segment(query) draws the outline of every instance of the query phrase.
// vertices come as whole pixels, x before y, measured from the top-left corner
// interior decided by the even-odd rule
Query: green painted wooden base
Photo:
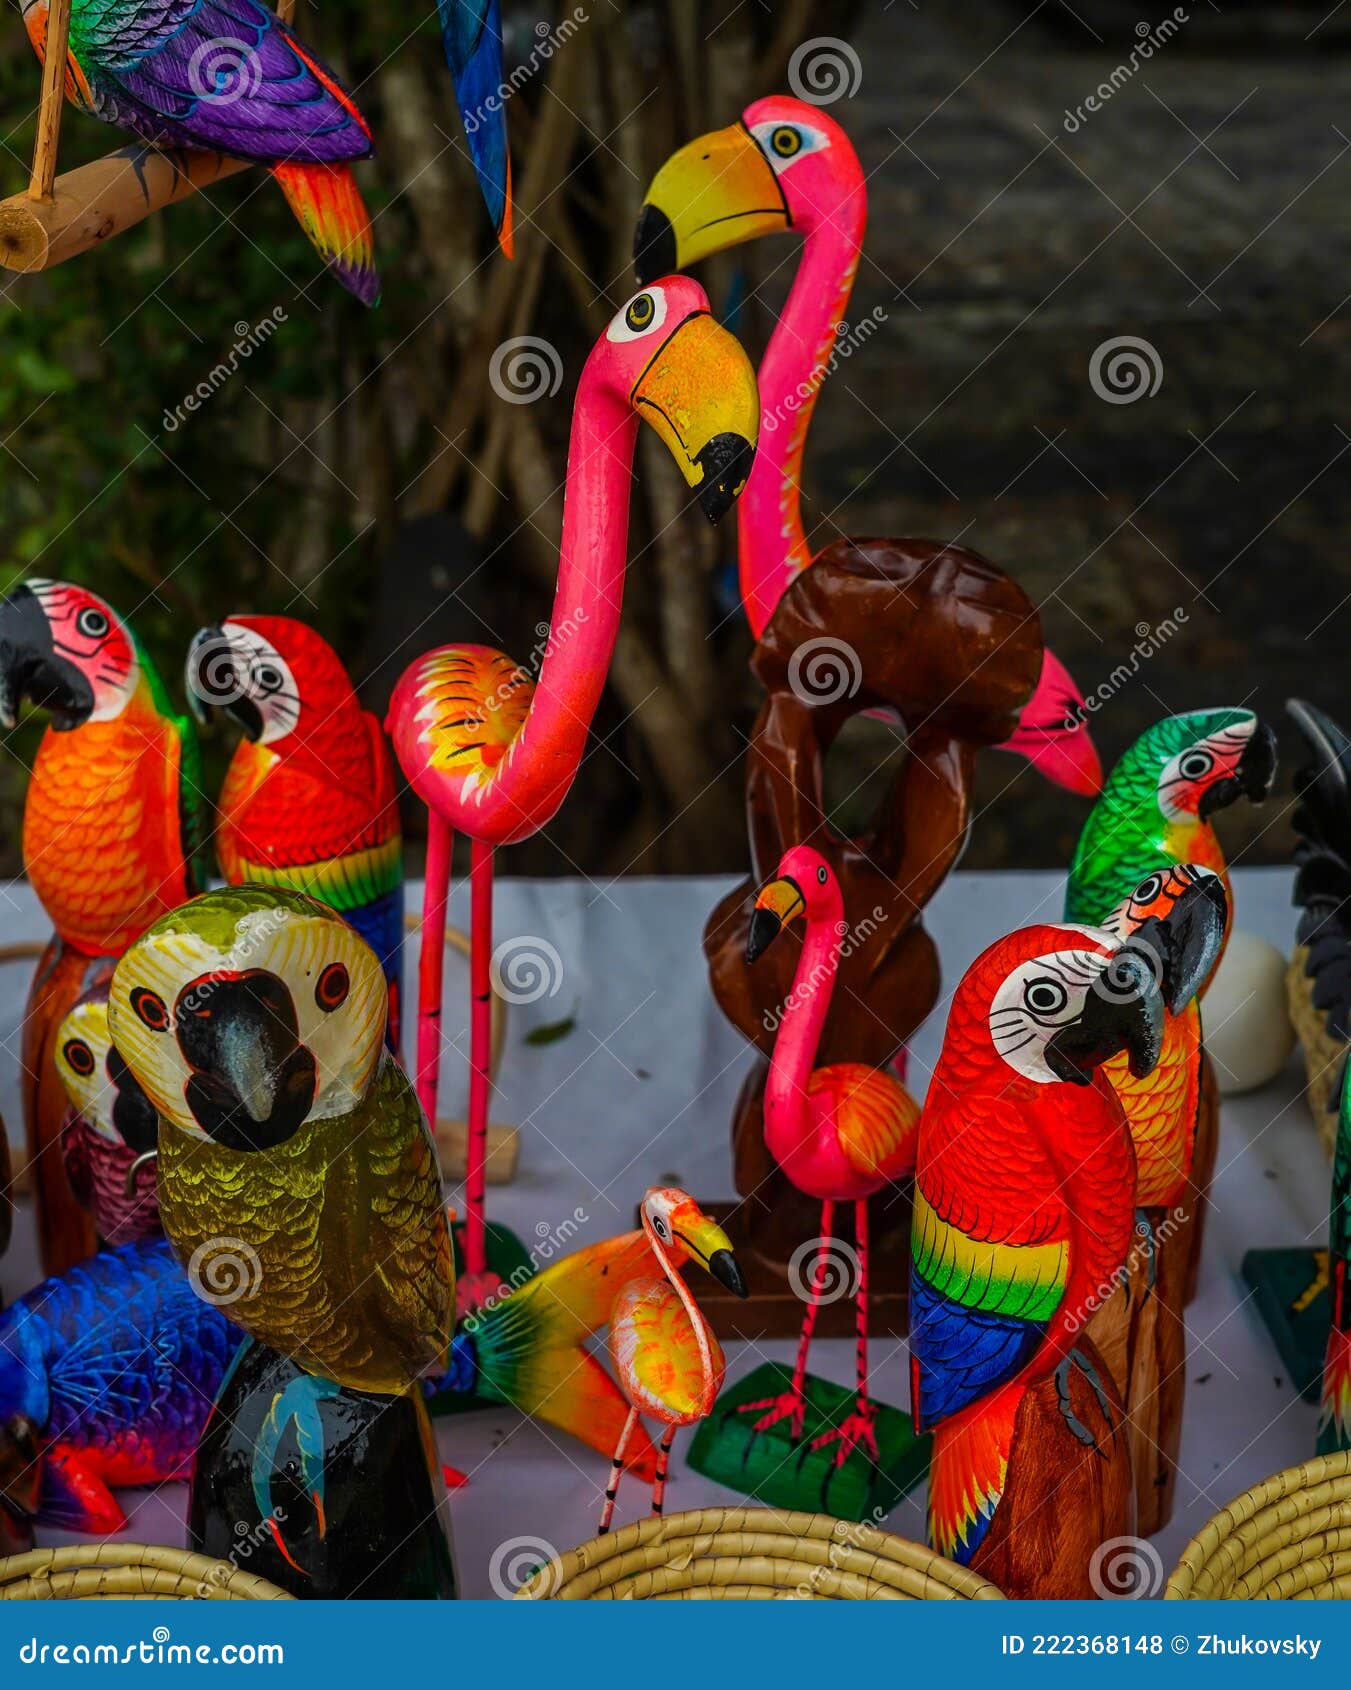
[[[708,1418],[699,1427],[685,1459],[689,1468],[771,1506],[808,1512],[826,1512],[848,1520],[879,1523],[927,1473],[932,1439],[915,1435],[909,1414],[883,1404],[876,1404],[876,1432],[881,1460],[877,1468],[863,1451],[855,1449],[840,1468],[832,1469],[836,1445],[812,1453],[809,1443],[822,1432],[841,1423],[855,1405],[854,1393],[830,1382],[808,1375],[803,1439],[794,1447],[786,1420],[757,1435],[750,1430],[756,1416],[735,1414],[741,1404],[780,1395],[791,1385],[791,1369],[768,1362],[722,1393]]]
[[[486,1251],[489,1269],[511,1289],[517,1289],[535,1274],[536,1267],[526,1247],[510,1229],[500,1224],[488,1221],[485,1228]],[[489,1406],[474,1396],[456,1392],[443,1392],[428,1399],[428,1410],[435,1418],[473,1411]],[[457,1276],[463,1272],[463,1242],[464,1222],[458,1220],[451,1226]]]
[[[1254,1301],[1296,1388],[1305,1400],[1316,1404],[1321,1398],[1322,1372],[1331,1316],[1327,1251],[1302,1248],[1250,1250],[1243,1258],[1241,1275],[1254,1292]]]

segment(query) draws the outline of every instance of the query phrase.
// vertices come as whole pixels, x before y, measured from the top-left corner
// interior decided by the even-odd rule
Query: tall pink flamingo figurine
[[[784,309],[772,333],[758,373],[764,413],[760,446],[738,514],[741,595],[752,633],[758,640],[786,588],[812,560],[800,511],[801,466],[815,402],[824,379],[842,358],[870,356],[865,344],[879,332],[883,318],[875,312],[850,329],[844,319],[861,256],[867,209],[866,178],[846,132],[819,107],[777,94],[751,103],[736,125],[702,136],[673,154],[653,179],[636,229],[634,248],[638,279],[689,267],[706,256],[771,234],[791,232],[802,235],[802,256]],[[1080,695],[1062,663],[1047,651],[1037,689],[1022,711],[1019,729],[1003,748],[1026,756],[1050,780],[1087,796],[1099,792],[1103,778]],[[890,542],[863,540],[865,549]]]
[[[830,1263],[836,1202],[854,1203],[857,1262],[857,1389],[853,1411],[810,1441],[811,1451],[835,1444],[830,1472],[842,1467],[854,1448],[861,1446],[876,1466],[880,1460],[875,1428],[876,1408],[867,1391],[868,1199],[889,1183],[913,1174],[919,1109],[904,1087],[893,1077],[864,1064],[845,1062],[813,1067],[832,992],[846,923],[840,884],[824,857],[808,846],[794,846],[783,855],[775,878],[758,893],[747,945],[747,962],[755,962],[791,921],[805,916],[806,931],[793,986],[783,1007],[764,1096],[765,1136],[768,1148],[794,1185],[822,1203],[821,1231],[792,1381],[783,1394],[737,1404],[736,1413],[757,1415],[752,1430],[757,1434],[786,1419],[794,1444],[803,1438],[808,1354]]]
[[[386,722],[400,765],[429,811],[427,871],[420,960],[417,1083],[423,1110],[434,1120],[439,1070],[443,943],[454,828],[471,838],[471,1055],[462,1308],[476,1307],[495,1285],[487,1270],[484,1177],[489,1088],[493,849],[531,836],[554,816],[576,776],[617,637],[625,575],[630,484],[639,417],[663,439],[710,520],[719,521],[742,490],[752,461],[759,414],[754,372],[741,346],[710,316],[706,294],[697,283],[677,275],[644,288],[617,313],[585,362],[574,405],[556,597],[538,680],[498,650],[472,643],[439,647],[411,664],[395,687]]]

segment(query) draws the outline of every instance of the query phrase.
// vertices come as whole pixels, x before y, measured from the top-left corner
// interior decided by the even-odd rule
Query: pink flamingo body
[[[700,1210],[688,1193],[676,1188],[651,1188],[644,1196],[641,1212],[643,1230],[662,1275],[637,1274],[619,1286],[612,1309],[608,1335],[609,1355],[621,1388],[631,1407],[615,1450],[599,1528],[601,1536],[609,1531],[627,1448],[641,1415],[664,1422],[653,1492],[653,1514],[662,1513],[671,1449],[676,1430],[707,1417],[722,1386],[725,1368],[723,1351],[682,1277],[681,1266],[692,1256],[733,1292],[744,1297],[745,1287],[726,1234]]]
[[[479,1302],[488,1286],[483,1209],[490,1042],[493,854],[496,847],[522,840],[549,823],[577,775],[618,632],[625,573],[631,471],[640,414],[663,439],[710,517],[716,521],[742,489],[759,420],[753,370],[737,342],[711,319],[703,289],[685,277],[671,277],[634,296],[612,321],[583,368],[574,408],[558,576],[550,629],[537,680],[498,650],[470,643],[439,647],[410,664],[394,690],[385,723],[401,766],[430,813],[419,985],[417,1084],[423,1110],[434,1120],[439,1070],[443,942],[454,830],[471,838],[471,1062],[463,1305]]]
[[[864,1064],[842,1063],[813,1068],[834,985],[842,935],[847,929],[839,883],[823,857],[809,847],[797,845],[783,855],[775,878],[758,894],[746,952],[752,963],[793,919],[805,917],[806,931],[793,985],[782,1013],[764,1096],[765,1141],[771,1153],[798,1189],[822,1201],[822,1229],[791,1387],[783,1396],[742,1405],[737,1412],[759,1412],[755,1432],[788,1418],[795,1442],[803,1433],[807,1361],[831,1249],[835,1203],[853,1201],[858,1269],[857,1304],[857,1392],[855,1408],[843,1423],[812,1440],[811,1449],[837,1442],[832,1468],[838,1468],[858,1444],[876,1461],[875,1412],[867,1394],[867,1199],[888,1184],[913,1173],[919,1108],[899,1080]]]
[[[802,519],[800,483],[803,456],[818,393],[842,350],[849,356],[881,326],[877,314],[850,329],[844,319],[862,253],[867,214],[866,180],[856,152],[844,130],[820,108],[777,94],[752,103],[737,124],[700,138],[674,154],[652,182],[635,240],[636,268],[683,268],[710,254],[761,236],[792,230],[802,236],[801,257],[782,313],[770,337],[758,374],[764,412],[760,445],[738,513],[739,589],[752,633],[758,639],[787,587],[813,560]],[[1048,650],[1036,691],[1022,711],[1019,730],[1002,748],[1026,756],[1049,779],[1087,796],[1099,792],[1103,776],[1079,694],[1063,665]]]

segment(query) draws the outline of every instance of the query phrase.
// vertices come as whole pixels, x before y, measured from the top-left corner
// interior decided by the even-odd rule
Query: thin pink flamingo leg
[[[808,1357],[820,1306],[820,1299],[825,1283],[834,1225],[834,1200],[827,1199],[822,1203],[820,1236],[815,1260],[808,1304],[801,1330],[793,1375],[789,1390],[774,1398],[761,1399],[738,1406],[735,1412],[741,1414],[764,1411],[752,1428],[753,1433],[762,1432],[786,1417],[791,1420],[790,1439],[795,1443],[802,1437],[805,1414],[805,1385]]]
[[[612,1461],[610,1474],[605,1493],[605,1500],[597,1535],[606,1535],[611,1526],[619,1482],[623,1469],[627,1448],[639,1418],[637,1409],[631,1407],[618,1441]]]
[[[673,1422],[667,1428],[660,1441],[652,1497],[652,1515],[661,1516],[663,1512],[665,1491],[668,1479],[670,1454],[677,1426]]]
[[[493,879],[494,857],[492,845],[475,839],[472,843],[471,874],[471,1062],[467,1127],[465,1269],[471,1280],[484,1274],[487,1267],[485,1227],[485,1177],[488,1113],[491,1084],[491,1011],[492,989],[490,966],[493,937]]]
[[[429,1126],[435,1131],[441,1044],[441,1011],[447,902],[450,879],[453,831],[448,822],[433,809],[428,810],[428,840],[419,968],[419,991],[416,1092]]]
[[[867,1199],[862,1199],[855,1202],[855,1227],[859,1277],[856,1305],[856,1343],[857,1393],[854,1408],[838,1426],[824,1432],[812,1441],[810,1448],[816,1450],[834,1442],[837,1446],[832,1462],[831,1473],[842,1466],[855,1447],[861,1447],[875,1465],[880,1465],[880,1455],[876,1437],[876,1411],[868,1396],[868,1357],[867,1334],[868,1306],[868,1228]],[[828,1499],[829,1472],[823,1487],[823,1506]]]

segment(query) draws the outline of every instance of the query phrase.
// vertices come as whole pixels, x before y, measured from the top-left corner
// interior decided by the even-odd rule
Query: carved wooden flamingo
[[[749,934],[746,957],[752,963],[794,918],[805,917],[806,933],[792,988],[784,1004],[764,1096],[765,1141],[770,1151],[793,1184],[822,1203],[821,1229],[810,1294],[790,1388],[783,1395],[742,1405],[738,1412],[760,1412],[753,1429],[758,1433],[786,1417],[794,1442],[802,1437],[807,1360],[832,1247],[835,1202],[853,1201],[858,1269],[857,1304],[857,1395],[854,1409],[840,1424],[812,1440],[811,1450],[837,1441],[833,1465],[839,1468],[857,1444],[878,1462],[874,1407],[867,1394],[868,1199],[889,1182],[913,1173],[919,1109],[904,1087],[888,1074],[859,1063],[842,1062],[819,1068],[813,1066],[835,979],[845,922],[840,885],[825,858],[809,847],[797,846],[784,853],[775,879],[759,891]]]
[[[625,572],[631,470],[640,416],[662,437],[711,521],[724,515],[745,484],[759,421],[754,373],[740,344],[711,318],[703,289],[686,277],[671,277],[636,294],[611,322],[583,368],[574,409],[557,591],[538,680],[499,651],[472,643],[436,648],[408,667],[395,688],[386,723],[401,765],[430,814],[419,989],[418,1092],[425,1112],[434,1119],[439,1065],[442,957],[453,831],[457,827],[471,838],[471,1063],[462,1305],[472,1307],[489,1291],[483,1211],[490,1040],[493,849],[533,835],[555,815],[576,776],[617,636]]]
[[[864,319],[849,336],[844,318],[862,251],[866,217],[866,180],[846,132],[820,108],[786,96],[771,96],[750,104],[737,124],[699,138],[673,155],[652,180],[635,234],[635,265],[640,279],[687,267],[712,254],[763,236],[792,230],[803,235],[801,262],[758,371],[764,414],[761,443],[738,514],[741,595],[752,632],[758,640],[787,586],[812,560],[800,511],[800,475],[807,434],[819,389],[841,354],[850,355],[878,330],[879,318]],[[1081,794],[1094,795],[1101,787],[1101,770],[1078,692],[1062,663],[1046,651],[1036,690],[1022,711],[1018,730],[1002,747],[1027,757],[1047,778]]]
[[[601,1536],[609,1531],[629,1442],[642,1414],[664,1421],[652,1498],[652,1513],[662,1513],[670,1453],[676,1429],[707,1417],[721,1388],[725,1369],[723,1352],[678,1270],[689,1257],[695,1259],[734,1294],[745,1297],[746,1289],[727,1236],[681,1188],[649,1188],[640,1209],[643,1230],[664,1276],[636,1275],[620,1285],[613,1305],[608,1336],[609,1354],[630,1411],[614,1453],[599,1529]]]

